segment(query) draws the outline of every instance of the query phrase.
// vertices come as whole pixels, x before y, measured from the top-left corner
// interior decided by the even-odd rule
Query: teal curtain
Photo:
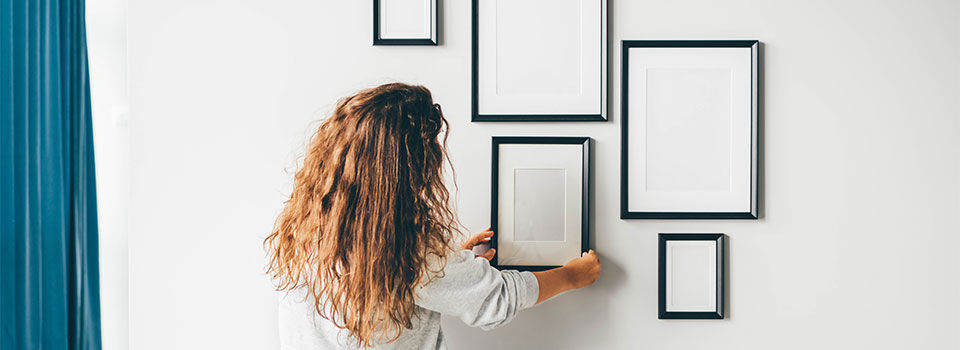
[[[97,221],[90,102],[83,1],[0,0],[0,284],[0,349],[101,349],[100,329]]]

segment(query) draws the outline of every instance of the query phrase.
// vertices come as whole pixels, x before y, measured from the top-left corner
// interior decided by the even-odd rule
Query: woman
[[[494,232],[488,230],[470,238],[455,252],[450,245],[458,231],[458,221],[449,207],[449,194],[443,183],[446,135],[439,141],[439,134],[448,124],[426,87],[394,83],[366,90],[339,101],[332,116],[322,123],[309,145],[302,166],[295,176],[294,189],[266,242],[270,258],[269,271],[281,290],[286,292],[280,306],[281,349],[379,348],[384,349],[429,349],[446,347],[439,322],[441,313],[459,318],[468,325],[490,330],[508,322],[518,313],[561,292],[593,284],[601,267],[593,250],[559,268],[540,272],[499,271],[488,264],[495,252],[492,248],[480,256],[473,256],[472,248],[488,241]]]

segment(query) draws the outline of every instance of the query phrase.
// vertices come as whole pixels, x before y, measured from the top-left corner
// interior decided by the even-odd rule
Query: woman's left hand
[[[476,246],[489,243],[492,236],[494,232],[488,227],[486,230],[480,233],[475,234],[462,244],[461,248],[464,250],[472,250]],[[496,250],[492,248],[487,250],[487,251],[480,255],[475,255],[475,257],[482,257],[488,260],[490,260],[495,256]]]

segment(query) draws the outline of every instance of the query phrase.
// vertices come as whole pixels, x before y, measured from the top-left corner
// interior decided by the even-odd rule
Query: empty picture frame
[[[606,52],[607,0],[526,0],[522,1],[472,0],[473,12],[472,103],[472,121],[607,121],[607,56]]]
[[[560,266],[588,251],[589,233],[589,150],[591,139],[587,137],[492,137],[492,154],[491,228],[494,232],[491,242],[491,248],[498,249],[490,265],[503,269],[538,271]]]
[[[756,219],[758,215],[758,93],[759,41],[622,41],[621,219]]]
[[[719,233],[707,234],[670,234],[660,233],[659,238],[659,278],[658,319],[724,319],[725,247],[725,236]]]
[[[373,45],[438,45],[437,5],[439,0],[373,0]]]

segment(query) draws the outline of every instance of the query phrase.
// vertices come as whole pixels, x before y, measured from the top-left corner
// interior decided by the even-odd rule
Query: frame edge
[[[439,22],[439,0],[429,0],[431,3],[431,38],[407,38],[385,39],[381,38],[380,33],[380,0],[373,0],[373,46],[438,46],[440,33]]]
[[[582,203],[581,212],[581,254],[589,250],[590,226],[589,214],[591,209],[589,202],[590,195],[589,188],[590,155],[589,155],[592,138],[588,136],[491,136],[491,206],[490,227],[495,232],[490,242],[490,248],[497,248],[499,235],[498,231],[499,207],[499,145],[504,144],[560,144],[581,145],[582,159],[582,192],[581,199]],[[498,265],[498,252],[490,261],[490,265],[500,270],[509,269],[523,271],[543,271],[561,266],[545,265]]]
[[[658,233],[658,319],[724,319],[726,307],[725,303],[726,275],[726,256],[725,252],[726,244],[726,234],[722,233]],[[672,240],[692,240],[705,241],[712,240],[716,242],[717,256],[717,270],[716,274],[717,282],[716,291],[717,305],[715,311],[679,312],[671,312],[666,310],[666,242]]]
[[[758,103],[760,91],[759,82],[759,58],[760,40],[621,40],[621,111],[620,115],[621,123],[621,171],[620,220],[627,220],[635,219],[698,220],[722,219],[727,220],[743,219],[748,220],[759,220],[759,214],[759,124],[760,120]],[[629,105],[627,96],[629,92],[628,78],[629,74],[629,49],[639,47],[730,47],[751,48],[751,165],[750,204],[747,211],[743,212],[635,212],[629,210],[629,188],[628,153],[629,145],[628,116]]]
[[[608,0],[600,0],[601,12],[600,30],[601,70],[601,101],[599,113],[595,114],[479,114],[479,59],[478,55],[479,47],[479,35],[478,0],[471,0],[472,39],[471,44],[472,49],[471,54],[471,122],[602,122],[609,121],[610,92],[608,88],[610,69],[607,60],[609,48],[607,42],[609,36],[608,29],[609,25]]]

